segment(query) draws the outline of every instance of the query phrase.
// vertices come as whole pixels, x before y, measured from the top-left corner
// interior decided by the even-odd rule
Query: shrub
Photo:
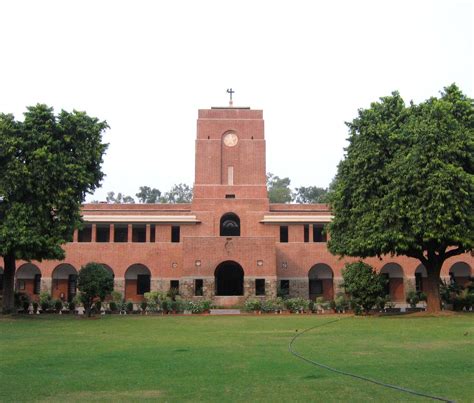
[[[54,308],[58,314],[62,309],[63,307],[63,303],[62,300],[58,299],[54,300]]]
[[[118,306],[116,302],[114,301],[110,301],[109,304],[109,308],[111,312],[116,312],[118,310]]]
[[[142,301],[140,305],[140,307],[143,313],[144,311],[145,313],[146,307],[147,309],[148,303],[146,301]]]
[[[200,301],[202,308],[203,312],[209,311],[213,306],[212,301],[208,300],[204,300]]]
[[[134,305],[133,302],[129,301],[127,302],[126,302],[125,306],[125,310],[129,313],[133,312]]]
[[[333,301],[331,301],[331,306],[335,311],[340,313],[344,312],[349,309],[350,305],[350,303],[347,297],[344,293],[338,293]]]
[[[78,277],[78,287],[81,291],[81,300],[86,310],[87,315],[90,316],[93,302],[98,297],[102,302],[105,298],[105,297],[111,294],[113,290],[113,276],[103,265],[96,263],[88,263],[80,269]]]
[[[252,299],[247,299],[244,304],[244,308],[246,312],[260,311],[262,308],[262,304],[260,300]]]
[[[290,298],[285,301],[285,304],[288,310],[292,312],[302,312],[308,309],[309,305],[309,301],[303,298]]]
[[[33,302],[33,310],[35,314],[38,312],[39,305],[38,302],[34,301],[36,302]]]
[[[94,305],[95,311],[98,313],[100,313],[102,308],[102,303],[99,299],[99,301],[96,301]]]
[[[268,299],[261,302],[261,311],[265,313],[271,313],[275,312],[276,308],[275,309],[275,304],[274,300]]]
[[[361,261],[358,262],[346,264],[342,273],[343,279],[343,285],[346,291],[350,294],[352,302],[357,306],[361,307],[366,313],[375,306],[379,297],[385,297],[385,292],[384,288],[387,280],[381,275],[376,273],[374,269],[369,265]],[[356,313],[361,311],[356,309]]]
[[[410,306],[412,308],[416,308],[417,304],[421,301],[426,301],[427,298],[425,293],[419,292],[418,292],[414,290],[411,290],[407,292],[406,301]]]
[[[50,309],[51,305],[52,298],[50,294],[46,291],[44,291],[40,293],[39,300],[40,306],[42,311],[45,312],[49,309]]]
[[[145,299],[147,303],[147,310],[153,312],[158,312],[163,309],[162,308],[162,301],[166,298],[164,294],[160,292],[156,291],[152,291],[144,294]]]
[[[382,312],[390,301],[390,297],[387,295],[383,296],[379,296],[377,297],[376,304],[377,308]]]
[[[70,312],[74,312],[76,308],[76,304],[73,300],[68,303],[68,308]]]
[[[116,305],[117,303],[117,307],[123,301],[123,297],[122,293],[121,293],[117,291],[112,291],[110,295],[111,295],[113,303],[114,301]]]

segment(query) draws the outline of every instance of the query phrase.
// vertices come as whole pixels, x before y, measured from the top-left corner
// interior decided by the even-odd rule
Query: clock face
[[[223,139],[225,145],[229,147],[231,147],[235,146],[238,142],[238,138],[236,134],[232,132],[226,133]]]

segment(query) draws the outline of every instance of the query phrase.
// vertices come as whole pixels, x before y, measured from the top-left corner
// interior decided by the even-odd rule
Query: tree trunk
[[[427,271],[426,288],[425,288],[427,296],[427,312],[435,313],[441,311],[441,302],[439,289],[440,281],[440,277],[441,265],[434,265],[426,267]]]
[[[4,257],[4,264],[3,287],[3,313],[8,314],[13,313],[15,308],[14,305],[14,280],[15,276],[16,266],[15,256],[13,254],[9,254]]]

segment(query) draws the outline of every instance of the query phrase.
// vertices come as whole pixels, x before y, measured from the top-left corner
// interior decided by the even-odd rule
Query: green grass
[[[310,365],[292,356],[288,351],[288,343],[297,331],[333,320],[334,316],[279,315],[222,317],[200,316],[149,316],[105,317],[94,320],[67,316],[57,317],[44,315],[39,317],[0,318],[0,401],[132,401],[147,400],[170,401],[282,401],[300,402],[317,401],[428,401],[420,398],[336,374]],[[307,357],[344,370],[420,391],[466,402],[474,400],[474,317],[471,313],[443,317],[364,317],[348,318],[307,332],[296,340],[293,348]]]

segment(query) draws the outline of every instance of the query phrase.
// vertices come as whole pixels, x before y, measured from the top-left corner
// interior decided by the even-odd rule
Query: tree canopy
[[[295,188],[293,195],[293,200],[297,203],[307,204],[310,203],[326,203],[327,199],[328,189],[315,186],[306,186],[308,187],[301,186],[303,187]]]
[[[386,254],[403,255],[418,259],[428,270],[428,310],[439,310],[439,291],[438,286],[441,267],[446,259],[472,250],[474,242],[474,114],[473,100],[465,96],[455,84],[444,89],[439,98],[433,97],[417,105],[413,103],[406,106],[398,91],[371,104],[370,108],[360,110],[357,118],[347,124],[349,128],[349,145],[344,159],[339,165],[333,188],[330,194],[330,202],[334,218],[329,227],[331,238],[328,245],[333,254],[362,257],[381,256]]]
[[[139,186],[139,191],[136,195],[140,203],[159,203],[161,194],[160,190],[146,186]]]
[[[4,311],[10,311],[13,307],[13,297],[15,266],[15,259],[31,260],[54,259],[61,259],[65,256],[61,245],[72,240],[73,231],[81,223],[80,208],[85,199],[86,193],[91,193],[98,187],[103,175],[101,170],[102,158],[108,145],[102,143],[102,132],[108,127],[106,122],[90,117],[86,113],[75,111],[71,113],[62,110],[56,117],[51,107],[39,104],[28,108],[23,121],[17,121],[12,114],[0,114],[0,217],[0,254],[4,259]]]
[[[287,203],[291,202],[292,198],[292,193],[290,187],[291,182],[289,178],[281,178],[271,173],[267,173],[267,182],[268,196],[271,203]]]

